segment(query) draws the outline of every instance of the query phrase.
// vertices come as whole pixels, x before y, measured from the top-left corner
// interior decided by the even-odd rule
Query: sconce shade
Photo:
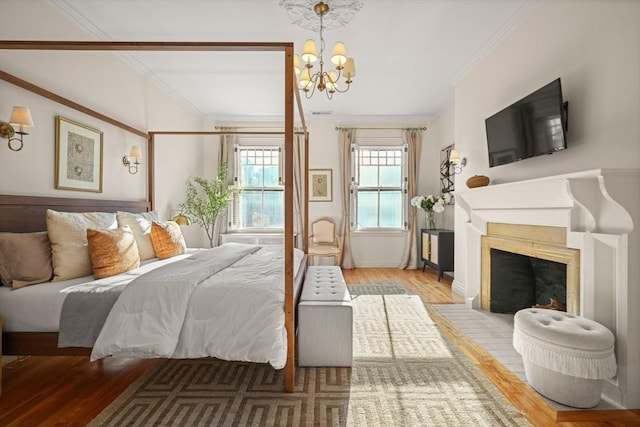
[[[460,160],[458,152],[454,149],[452,150],[451,150],[449,159],[450,163],[454,164],[454,165],[458,164]]]
[[[33,127],[34,125],[29,108],[24,107],[14,106],[10,118],[10,124],[25,127]]]
[[[138,158],[138,159],[142,157],[140,147],[138,146],[132,146],[131,149],[129,156],[129,157],[133,157]]]

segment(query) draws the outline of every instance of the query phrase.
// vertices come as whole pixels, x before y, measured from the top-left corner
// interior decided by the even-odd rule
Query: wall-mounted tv
[[[566,148],[566,139],[568,103],[563,101],[560,77],[548,84],[486,119],[485,123],[490,167],[497,166],[544,154],[549,154]]]

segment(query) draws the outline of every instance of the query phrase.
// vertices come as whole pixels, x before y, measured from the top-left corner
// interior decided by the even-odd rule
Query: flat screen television
[[[569,104],[563,101],[560,77],[550,83],[523,98],[485,120],[489,160],[489,166],[493,167],[544,154],[549,154],[566,148],[567,112]]]

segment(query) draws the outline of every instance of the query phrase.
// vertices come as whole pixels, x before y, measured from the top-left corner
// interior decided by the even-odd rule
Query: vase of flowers
[[[425,196],[416,196],[411,199],[411,205],[415,207],[420,207],[425,211],[426,229],[436,229],[435,213],[439,213],[444,211],[445,204],[449,204],[451,201],[451,196],[448,192],[438,196],[431,195]]]

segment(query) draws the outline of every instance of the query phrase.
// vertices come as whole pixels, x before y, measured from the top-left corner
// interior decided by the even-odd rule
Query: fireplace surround
[[[566,287],[566,301],[561,301],[566,304],[568,313],[577,315],[579,311],[579,305],[580,283],[579,279],[580,265],[580,250],[566,247],[566,229],[562,227],[554,227],[533,225],[490,223],[487,226],[487,235],[482,236],[481,245],[481,309],[489,311],[496,311],[491,309],[492,281],[492,255],[495,250],[521,255],[532,258],[556,262],[566,266],[566,275],[564,283]],[[544,301],[535,301],[539,304]]]
[[[464,296],[470,309],[487,309],[487,283],[490,279],[490,249],[498,249],[561,262],[567,265],[567,311],[596,321],[612,331],[616,339],[616,356],[618,364],[618,375],[605,383],[603,397],[622,408],[640,408],[640,328],[640,233],[638,229],[640,222],[640,169],[596,169],[586,171],[456,191],[456,260],[453,290]]]

